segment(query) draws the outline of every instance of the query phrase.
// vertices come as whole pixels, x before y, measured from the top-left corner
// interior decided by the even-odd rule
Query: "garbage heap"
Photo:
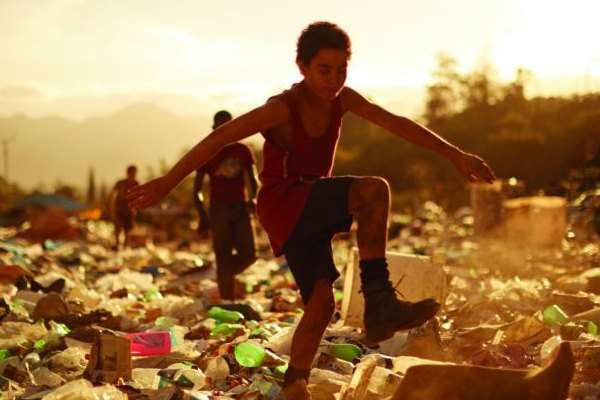
[[[285,260],[270,257],[267,252],[238,278],[238,289],[245,297],[233,304],[219,301],[210,246],[204,243],[181,250],[180,243],[152,244],[120,251],[110,250],[111,226],[101,221],[81,224],[86,240],[33,243],[14,238],[16,230],[0,229],[0,383],[3,399],[246,399],[278,399],[288,361],[292,335],[302,312],[302,304]],[[349,297],[354,295],[345,280],[353,266],[352,240],[334,241],[334,256],[343,276],[334,284],[338,310],[325,334],[310,375],[309,388],[314,399],[497,399],[518,398],[541,399],[600,399],[600,245],[594,241],[564,240],[558,248],[534,249],[473,236],[473,217],[467,208],[448,216],[438,204],[425,203],[418,214],[395,215],[390,226],[390,250],[399,257],[425,256],[444,273],[431,279],[443,279],[443,309],[434,321],[378,344],[365,343],[360,323],[349,324],[347,316],[354,312]],[[423,279],[411,281],[412,289],[418,289]]]

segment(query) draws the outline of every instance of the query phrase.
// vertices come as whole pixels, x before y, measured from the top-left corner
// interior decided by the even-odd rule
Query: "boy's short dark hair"
[[[216,113],[215,114],[213,118],[213,130],[222,124],[223,124],[231,120],[233,118],[232,117],[231,113],[225,110],[221,110]]]
[[[129,165],[126,170],[127,174],[133,173],[137,172],[137,167],[134,165]]]
[[[297,53],[296,60],[301,61],[307,66],[320,49],[334,49],[348,52],[348,58],[350,58],[351,52],[351,42],[347,33],[337,25],[326,21],[320,21],[311,24],[303,30],[297,42]]]
[[[232,117],[231,113],[225,110],[221,110],[214,114],[213,121],[215,122],[225,120],[230,120],[233,118]]]

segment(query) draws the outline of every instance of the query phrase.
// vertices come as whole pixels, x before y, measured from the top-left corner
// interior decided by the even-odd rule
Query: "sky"
[[[85,188],[88,168],[95,167],[100,181],[112,182],[129,162],[154,166],[162,158],[170,165],[208,129],[210,117],[218,109],[227,109],[236,115],[262,104],[266,99],[302,79],[295,64],[295,43],[302,29],[315,20],[334,21],[351,35],[353,52],[347,84],[397,114],[415,118],[422,115],[426,87],[435,68],[438,55],[444,53],[456,59],[460,72],[469,72],[484,64],[492,65],[500,81],[510,81],[521,66],[533,74],[526,95],[561,95],[600,91],[600,24],[596,23],[600,8],[599,0],[409,0],[372,0],[359,2],[351,0],[174,0],[0,0],[0,118],[19,114],[36,118],[55,116],[81,122],[78,132],[87,133],[88,121],[100,121],[134,104],[152,103],[169,112],[196,119],[185,131],[171,132],[167,142],[160,132],[142,144],[134,133],[110,132],[121,139],[121,154],[82,135],[53,137],[47,124],[61,125],[55,118],[41,119],[37,125],[43,133],[0,130],[0,142],[10,141],[9,176],[25,186],[50,185],[61,179]]]
[[[196,0],[126,0],[112,1],[90,0],[0,0],[0,115],[22,113],[33,116],[56,115],[71,118],[81,118],[110,112],[137,101],[150,100],[182,114],[224,108],[239,112],[261,104],[270,95],[301,79],[294,62],[296,38],[306,25],[317,20],[331,20],[347,30],[353,42],[353,53],[347,84],[397,112],[412,115],[417,114],[423,104],[423,93],[440,52],[453,56],[465,72],[486,61],[491,62],[501,80],[511,80],[517,67],[525,67],[533,73],[530,94],[559,94],[600,90],[600,26],[597,22],[600,6],[597,0],[469,0],[435,1],[375,0],[357,2],[349,0],[222,0],[218,1]]]

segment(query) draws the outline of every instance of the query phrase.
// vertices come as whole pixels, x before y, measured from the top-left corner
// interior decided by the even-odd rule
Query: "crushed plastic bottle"
[[[176,324],[177,321],[174,318],[162,316],[158,317],[155,321],[155,325],[157,328],[164,329],[168,329],[172,327]]]
[[[250,368],[257,367],[261,366],[265,358],[266,354],[265,350],[257,344],[250,342],[244,342],[235,346],[234,353],[236,360],[241,366]]]
[[[359,347],[353,344],[345,343],[335,343],[327,345],[327,351],[332,355],[343,360],[351,362],[359,358],[363,355],[363,350]]]
[[[189,388],[192,390],[198,390],[205,386],[206,382],[206,377],[204,373],[197,369],[186,368],[188,369],[181,369],[179,373],[175,377],[175,383],[179,386]]]
[[[586,329],[587,333],[594,336],[598,336],[598,327],[594,322],[590,321],[587,322]]]
[[[33,348],[37,351],[41,351],[40,352],[44,350],[46,346],[46,341],[42,339],[35,341]]]
[[[550,338],[544,342],[540,349],[540,359],[543,365],[551,356],[554,352],[562,342],[562,338],[558,335]]]
[[[240,324],[222,323],[213,328],[210,333],[211,338],[212,337],[220,336],[227,337],[239,331],[244,329],[244,326]]]
[[[131,355],[148,356],[163,355],[171,353],[171,336],[169,332],[160,331],[158,332],[142,332],[129,334],[125,336],[131,341]]]
[[[136,368],[132,370],[132,381],[134,382],[134,386],[139,389],[158,389],[159,385],[160,378],[158,375],[160,369],[152,368]]]
[[[553,325],[561,325],[566,323],[570,320],[568,316],[558,305],[554,304],[555,305],[548,306],[543,312],[543,321],[548,324]]]
[[[51,251],[60,248],[63,244],[62,242],[54,241],[50,239],[46,239],[43,244],[44,249]]]
[[[208,313],[208,316],[220,322],[234,323],[245,319],[242,313],[235,311],[229,311],[217,306],[212,306]]]
[[[154,288],[147,290],[144,294],[144,299],[146,302],[150,302],[154,300],[161,299],[163,298],[163,296],[159,290],[155,288]]]

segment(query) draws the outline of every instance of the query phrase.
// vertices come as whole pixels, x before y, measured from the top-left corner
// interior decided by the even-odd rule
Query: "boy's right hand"
[[[171,189],[171,187],[168,183],[165,177],[159,177],[144,184],[133,187],[128,190],[127,199],[129,206],[135,209],[141,209],[146,208],[157,203],[167,195]]]

